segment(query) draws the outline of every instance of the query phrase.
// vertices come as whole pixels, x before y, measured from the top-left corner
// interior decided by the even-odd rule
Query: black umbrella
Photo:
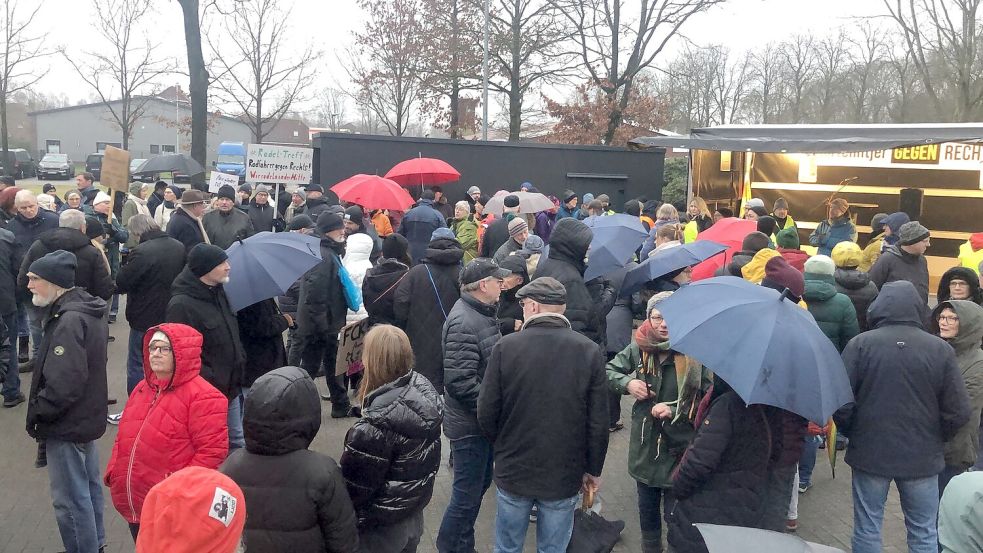
[[[175,172],[190,176],[204,173],[204,170],[200,164],[188,155],[182,154],[166,154],[154,157],[144,162],[133,174],[150,173]]]

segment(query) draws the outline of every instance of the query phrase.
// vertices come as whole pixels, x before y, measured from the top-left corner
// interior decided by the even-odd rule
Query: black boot
[[[20,336],[18,339],[18,363],[26,363],[30,358],[30,349],[29,336]]]
[[[647,532],[642,531],[642,553],[663,553],[664,550],[661,539],[661,533]]]

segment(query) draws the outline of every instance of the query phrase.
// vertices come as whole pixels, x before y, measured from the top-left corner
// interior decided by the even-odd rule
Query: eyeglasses
[[[148,348],[149,353],[153,354],[154,353],[169,354],[173,351],[172,347],[168,346],[157,346],[149,345]]]
[[[938,317],[938,321],[941,323],[942,322],[948,323],[950,324],[959,322],[959,317],[957,316],[949,316],[943,315]]]
[[[649,320],[657,324],[664,322],[664,318],[661,316],[655,316],[653,317],[649,317]]]

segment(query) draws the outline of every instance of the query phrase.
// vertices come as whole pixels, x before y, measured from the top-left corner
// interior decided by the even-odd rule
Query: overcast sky
[[[723,6],[691,19],[683,32],[697,44],[722,43],[740,51],[794,34],[812,31],[820,36],[836,26],[856,24],[850,18],[878,13],[882,8],[881,2],[874,0],[731,0]],[[314,87],[348,85],[345,73],[338,60],[352,41],[352,31],[359,27],[364,18],[354,0],[281,0],[283,6],[293,6],[290,20],[297,49],[310,42],[325,53]],[[91,28],[95,17],[90,0],[21,0],[21,4],[44,2],[38,29],[49,34],[47,40],[57,45],[64,45],[71,54],[93,47],[96,33]],[[182,66],[187,64],[180,7],[175,0],[155,0],[156,15],[153,20],[152,30],[164,53],[175,58]],[[65,60],[55,57],[49,59],[50,72],[38,85],[41,91],[48,93],[65,94],[73,101],[89,98],[92,92],[75,76],[74,71]],[[187,91],[187,78],[179,76],[175,80]],[[203,32],[221,32],[216,24]]]

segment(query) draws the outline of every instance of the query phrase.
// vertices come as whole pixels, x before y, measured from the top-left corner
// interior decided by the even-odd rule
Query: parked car
[[[37,177],[37,164],[31,154],[26,149],[9,149],[5,155],[0,155],[0,170],[5,175],[9,175],[18,178]]]
[[[70,179],[74,177],[76,172],[74,164],[67,154],[46,153],[39,163],[38,174],[38,178],[55,178],[62,177],[66,179]]]
[[[140,158],[131,160],[130,165],[131,181],[150,182],[155,182],[156,178],[156,175],[151,173],[147,173],[136,175],[132,174],[144,163],[148,160],[144,158]]]
[[[102,162],[104,154],[100,152],[90,154],[87,156],[85,164],[85,172],[91,173],[96,181],[100,180]]]

